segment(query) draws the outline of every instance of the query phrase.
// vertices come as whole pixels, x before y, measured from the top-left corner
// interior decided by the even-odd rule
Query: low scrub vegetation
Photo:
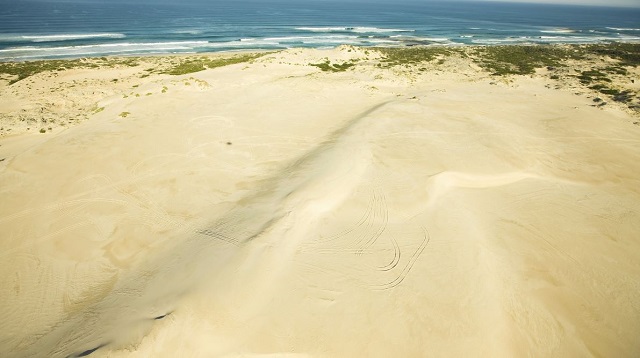
[[[419,47],[390,48],[374,48],[384,57],[381,61],[383,67],[390,67],[404,65],[412,65],[424,62],[428,62],[436,59],[440,57],[449,55],[455,52],[459,53],[462,52],[458,49],[439,47]]]
[[[18,62],[0,62],[0,75],[5,76],[9,78],[9,84],[13,84],[36,74],[48,71],[62,71],[77,68],[94,68],[123,66],[134,67],[138,65],[138,58],[114,58],[100,57],[102,58],[88,59],[83,58],[71,60],[45,60]]]
[[[521,45],[508,45],[504,46],[487,46],[476,49],[473,54],[473,60],[480,66],[496,75],[520,75],[533,74],[537,68],[550,67],[554,68],[564,66],[566,60],[573,59],[580,59],[584,56],[579,52],[574,51],[570,48],[555,46]]]
[[[180,75],[198,72],[208,69],[211,69],[239,63],[249,62],[265,55],[262,53],[260,54],[246,54],[229,57],[213,58],[204,57],[192,58],[187,58],[182,60],[178,63],[168,68],[159,71],[159,73],[174,75]]]
[[[317,67],[323,71],[328,72],[343,72],[350,68],[355,66],[355,63],[350,62],[346,62],[341,64],[337,63],[333,64],[328,60],[327,61],[320,63],[315,64],[311,64],[309,65]]]

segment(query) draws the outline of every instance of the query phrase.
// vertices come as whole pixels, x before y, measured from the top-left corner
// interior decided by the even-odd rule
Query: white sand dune
[[[640,132],[631,115],[613,107],[604,110],[590,106],[588,98],[548,87],[545,79],[524,77],[502,84],[466,65],[451,71],[425,72],[412,79],[381,69],[362,67],[343,73],[325,73],[306,64],[326,57],[343,59],[363,54],[341,50],[290,50],[255,61],[179,77],[158,76],[135,90],[150,96],[105,98],[103,110],[84,123],[59,133],[8,138],[0,141],[0,214],[0,351],[4,357],[64,357],[84,354],[99,357],[165,357],[260,356],[322,357],[589,356],[628,357],[640,355]]]

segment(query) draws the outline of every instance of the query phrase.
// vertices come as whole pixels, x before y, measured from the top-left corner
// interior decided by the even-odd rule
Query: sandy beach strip
[[[587,356],[631,357],[640,355],[640,121],[638,44],[603,45],[377,49],[342,46],[331,50],[293,49],[276,52],[88,59],[0,64],[0,354],[4,357],[294,356],[323,357]]]

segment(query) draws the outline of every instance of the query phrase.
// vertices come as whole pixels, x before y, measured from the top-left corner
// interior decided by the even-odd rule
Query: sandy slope
[[[326,73],[307,65],[325,58],[345,60],[363,53],[342,51],[293,50],[265,57],[253,64],[240,64],[180,77],[156,76],[135,89],[144,96],[109,96],[99,104],[106,108],[84,123],[61,132],[4,138],[0,144],[0,221],[0,351],[4,357],[40,356],[63,357],[91,353],[96,357],[325,356],[543,357],[578,356],[632,357],[640,355],[640,128],[631,124],[638,119],[612,106],[604,110],[590,106],[590,99],[568,91],[551,89],[547,80],[532,76],[499,82],[463,61],[453,62],[444,70],[404,74],[363,65],[344,73]]]

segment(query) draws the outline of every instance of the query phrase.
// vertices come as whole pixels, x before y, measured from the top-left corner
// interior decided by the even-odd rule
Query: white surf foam
[[[640,28],[622,28],[608,27],[606,28],[612,30],[617,31],[640,31]]]
[[[566,28],[556,28],[552,29],[540,30],[541,33],[548,33],[552,34],[555,33],[559,34],[576,33],[577,31],[572,29]]]
[[[406,32],[414,32],[414,30],[400,29],[390,29],[371,27],[297,27],[296,30],[314,32],[342,32],[365,33],[383,33]]]
[[[47,35],[26,35],[20,36],[21,39],[26,40],[33,42],[50,42],[57,41],[80,40],[84,39],[105,38],[125,38],[127,35],[120,33],[94,33],[90,34],[69,34]]]
[[[84,56],[92,56],[112,54],[122,54],[160,52],[174,51],[191,50],[201,47],[206,47],[209,43],[206,41],[182,41],[180,42],[131,43],[104,44],[73,46],[41,47],[31,46],[14,47],[0,50],[0,59],[23,59],[36,58],[59,57]]]

